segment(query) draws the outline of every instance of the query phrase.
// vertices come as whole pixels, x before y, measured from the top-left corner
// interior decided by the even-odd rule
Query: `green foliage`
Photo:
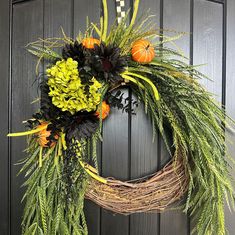
[[[192,66],[186,64],[175,58],[175,55],[181,56],[168,48],[155,48],[160,56],[154,61],[148,65],[141,65],[131,62],[129,66],[128,70],[148,77],[157,86],[160,96],[160,100],[156,102],[153,94],[148,84],[140,80],[138,81],[144,85],[145,89],[143,90],[136,84],[131,85],[134,91],[141,101],[145,103],[147,113],[151,117],[154,129],[159,130],[165,141],[169,151],[172,151],[166,138],[168,129],[172,133],[173,151],[181,153],[190,179],[188,193],[185,205],[185,212],[189,212],[194,220],[196,220],[196,226],[192,232],[199,235],[226,234],[224,219],[224,200],[226,199],[227,204],[234,204],[234,190],[231,183],[232,178],[229,172],[229,158],[225,144],[224,126],[228,127],[234,124],[232,120],[226,116],[224,109],[217,104],[212,95],[205,90],[199,83],[198,79],[206,78]]]
[[[88,90],[86,84],[82,84],[77,67],[78,65],[77,61],[73,60],[71,57],[66,60],[57,61],[55,65],[48,69],[47,68],[48,84],[50,90],[48,94],[52,97],[52,102],[55,106],[60,108],[63,111],[68,111],[73,114],[79,111],[87,111],[89,112],[95,110],[97,106],[100,102],[100,98],[101,94],[99,93],[99,89],[103,85],[94,78],[91,79]]]
[[[61,57],[61,56],[53,50],[49,48],[47,48],[40,46],[36,46],[32,45],[27,48],[28,52],[29,52],[34,55],[40,58],[42,57],[46,59],[51,61],[55,61],[62,58]]]
[[[43,163],[42,168],[38,166],[39,145],[33,137],[29,142],[28,152],[30,156],[24,164],[22,168],[24,172],[27,172],[33,165],[35,169],[29,174],[27,179],[24,184],[27,188],[23,200],[25,200],[25,206],[22,224],[22,234],[26,235],[33,234],[37,235],[41,234],[48,235],[64,234],[73,235],[84,235],[88,234],[86,223],[83,211],[83,203],[87,180],[87,176],[80,164],[77,157],[75,156],[71,159],[74,169],[70,176],[73,180],[72,184],[73,190],[70,194],[69,201],[67,197],[66,190],[68,182],[67,179],[69,172],[67,172],[65,163],[60,156],[57,155],[56,148],[51,149],[45,148],[43,152]],[[56,157],[60,157],[59,161],[55,161]],[[77,174],[83,177],[73,177]],[[82,151],[80,147],[78,151]],[[85,147],[83,151],[87,151]],[[49,155],[46,153],[50,152]]]

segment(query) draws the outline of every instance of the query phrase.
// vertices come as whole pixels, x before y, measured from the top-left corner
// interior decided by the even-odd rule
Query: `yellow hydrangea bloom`
[[[49,94],[52,98],[52,103],[63,111],[68,111],[72,114],[79,111],[91,111],[95,110],[97,106],[100,102],[101,95],[99,92],[99,88],[101,88],[102,84],[98,82],[94,77],[92,80],[93,84],[89,86],[89,93],[85,92],[85,85],[81,84],[81,80],[79,77],[79,73],[77,67],[78,63],[71,58],[66,59],[68,60],[63,60],[59,61],[53,66],[46,71],[48,78]]]

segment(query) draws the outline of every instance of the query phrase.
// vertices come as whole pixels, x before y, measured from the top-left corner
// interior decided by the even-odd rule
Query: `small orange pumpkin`
[[[91,38],[86,38],[82,40],[82,44],[85,48],[89,49],[93,49],[95,44],[99,45],[100,43],[101,42],[97,39],[90,37]]]
[[[105,102],[107,101],[103,101],[102,104],[102,120],[103,120],[108,116],[110,111],[110,106]],[[100,112],[97,110],[95,114],[99,119],[100,117]]]
[[[49,147],[48,144],[49,140],[47,140],[47,137],[49,137],[51,133],[51,131],[46,130],[48,129],[45,129],[41,130],[38,134],[38,142],[40,146],[45,147]],[[46,122],[44,122],[40,124],[37,128],[41,128],[49,125],[48,124],[47,122]],[[50,145],[50,147],[53,147],[56,143],[54,140]],[[55,139],[58,139],[58,135],[55,135]]]
[[[138,40],[133,43],[131,51],[132,59],[137,62],[142,63],[150,63],[153,59],[155,57],[155,53],[154,48],[148,40],[142,39],[140,40]]]

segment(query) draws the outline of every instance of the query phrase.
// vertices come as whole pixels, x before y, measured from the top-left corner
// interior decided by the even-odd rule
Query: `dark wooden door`
[[[60,36],[60,27],[61,25],[68,36],[75,37],[79,30],[84,30],[87,16],[94,22],[98,21],[101,11],[101,0],[18,0],[12,1],[0,0],[0,106],[1,110],[0,117],[0,150],[1,154],[0,163],[0,235],[19,235],[22,211],[23,207],[21,200],[24,189],[20,187],[23,181],[22,176],[16,177],[19,167],[14,164],[24,156],[25,141],[21,138],[8,140],[5,135],[10,131],[16,131],[23,130],[22,120],[28,119],[38,106],[29,103],[37,97],[37,89],[33,84],[35,77],[35,60],[25,51],[24,47],[28,42],[45,37]],[[179,31],[190,32],[184,38],[178,41],[178,45],[183,48],[184,52],[190,59],[190,63],[200,64],[207,63],[201,70],[212,78],[215,82],[201,81],[207,88],[216,94],[216,99],[226,105],[227,112],[235,118],[235,106],[234,102],[235,78],[234,66],[235,48],[235,0],[141,0],[140,13],[150,8],[150,14],[154,14],[156,23],[162,28]],[[116,110],[112,110],[112,115],[105,123],[103,133],[104,142],[99,149],[99,160],[102,174],[106,176],[110,175],[122,179],[128,179],[142,176],[157,170],[167,161],[168,157],[160,138],[156,139],[153,145],[151,126],[144,113],[140,107],[135,116],[124,114]],[[86,202],[86,214],[89,227],[90,235],[189,235],[191,224],[189,218],[180,211],[172,211],[161,214],[139,214],[128,216],[115,215],[102,209],[90,202]],[[227,212],[226,217],[227,225],[231,234],[235,234],[234,214]],[[108,0],[111,22],[115,17],[115,0]],[[126,7],[128,8],[133,5],[133,0],[126,0]],[[131,96],[131,92],[126,89],[125,94]],[[235,149],[231,146],[231,154],[235,154]]]

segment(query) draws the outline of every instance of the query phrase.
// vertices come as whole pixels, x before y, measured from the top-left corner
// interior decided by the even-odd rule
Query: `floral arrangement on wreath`
[[[144,103],[146,112],[152,122],[154,133],[158,130],[162,136],[169,151],[173,157],[173,161],[177,161],[179,152],[188,178],[188,183],[184,211],[198,220],[193,231],[199,234],[208,235],[212,234],[221,235],[226,233],[224,222],[224,203],[234,206],[234,191],[232,187],[228,161],[229,157],[224,142],[225,137],[224,127],[228,125],[225,121],[234,122],[225,113],[224,109],[214,102],[213,96],[200,85],[198,80],[206,77],[192,66],[185,63],[182,54],[175,50],[165,47],[164,43],[169,42],[180,37],[168,38],[157,32],[148,17],[136,21],[139,0],[135,1],[132,18],[128,25],[128,15],[117,25],[116,20],[108,33],[108,13],[106,0],[103,0],[104,15],[100,20],[100,26],[93,23],[89,25],[85,34],[79,34],[75,41],[65,36],[61,39],[46,39],[35,42],[28,45],[28,51],[42,59],[47,60],[49,64],[45,74],[40,79],[41,105],[39,111],[32,116],[27,122],[28,131],[9,134],[9,136],[28,136],[28,157],[22,161],[23,166],[20,172],[25,172],[27,177],[24,184],[27,188],[24,196],[25,206],[22,224],[22,234],[88,234],[83,208],[85,193],[91,178],[105,184],[105,180],[97,174],[96,143],[102,139],[101,135],[102,123],[109,114],[111,108],[128,109],[122,104],[123,94],[118,88],[122,86],[129,86],[140,102]],[[166,136],[170,131],[173,145],[169,143]],[[61,55],[52,49],[61,48]],[[90,166],[91,161],[95,167]]]

